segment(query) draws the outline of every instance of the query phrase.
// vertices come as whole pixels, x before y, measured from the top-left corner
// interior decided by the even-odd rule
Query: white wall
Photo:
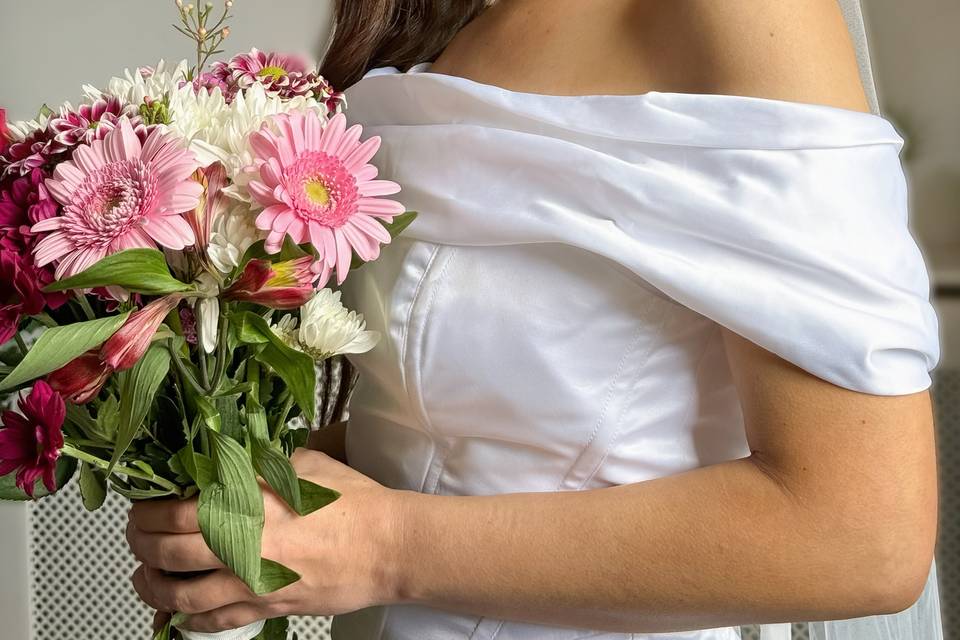
[[[79,98],[81,83],[100,85],[113,75],[120,75],[124,68],[155,64],[160,59],[191,59],[194,55],[188,39],[174,31],[170,24],[179,21],[173,0],[0,0],[0,107],[6,108],[11,119],[31,118],[44,102],[52,105]],[[231,26],[231,35],[224,44],[227,55],[254,47],[289,52],[316,52],[327,32],[331,6],[329,0],[234,0],[234,19]],[[213,0],[218,12],[222,0]],[[204,0],[183,0],[197,4]]]
[[[882,109],[908,140],[905,157],[912,188],[912,216],[914,227],[933,264],[934,275],[960,286],[960,72],[960,3],[955,0],[864,0],[863,6],[869,32]]]

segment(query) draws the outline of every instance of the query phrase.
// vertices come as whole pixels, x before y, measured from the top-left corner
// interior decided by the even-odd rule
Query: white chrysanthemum
[[[230,104],[226,103],[219,89],[194,91],[191,86],[187,86],[170,95],[169,110],[172,122],[170,128],[187,140],[201,164],[208,165],[216,161],[221,162],[233,184],[224,191],[233,197],[250,202],[245,186],[249,179],[242,170],[253,162],[252,150],[249,145],[249,136],[260,128],[267,118],[280,113],[310,110],[325,112],[325,108],[313,98],[299,97],[287,100],[267,94],[261,85],[257,84],[236,95]]]
[[[116,96],[130,103],[137,105],[143,103],[145,98],[153,100],[160,100],[166,95],[171,94],[179,90],[181,83],[185,82],[189,65],[186,59],[172,66],[161,60],[154,69],[145,69],[125,70],[124,77],[115,77],[110,80],[103,91],[90,85],[83,85],[84,92],[92,100],[100,99],[105,94]]]
[[[35,120],[7,122],[7,127],[8,133],[12,142],[18,142],[22,141],[28,136],[35,131],[46,128],[50,118],[50,115],[39,115]]]
[[[245,202],[234,202],[217,215],[213,221],[211,235],[207,249],[208,255],[216,268],[223,273],[228,273],[238,266],[245,251],[263,235],[255,226],[255,214]]]
[[[319,362],[335,355],[367,352],[375,346],[380,338],[379,332],[365,330],[365,322],[362,315],[347,310],[340,301],[341,293],[324,287],[300,309],[301,322],[297,327],[297,321],[290,315],[286,315],[272,327],[275,333],[291,346],[306,353]]]

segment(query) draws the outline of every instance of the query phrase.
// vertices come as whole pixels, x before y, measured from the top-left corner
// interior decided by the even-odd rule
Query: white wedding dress
[[[903,140],[883,117],[848,110],[749,97],[660,93],[631,96],[550,96],[515,92],[429,71],[423,63],[404,74],[393,68],[374,69],[348,91],[350,119],[381,138],[380,175],[402,183],[401,202],[421,215],[376,261],[351,274],[343,298],[385,337],[374,350],[355,359],[362,376],[352,404],[347,446],[352,466],[390,487],[447,495],[580,490],[640,482],[749,455],[743,421],[719,331],[722,325],[819,377],[845,388],[886,396],[926,390],[939,355],[937,319],[928,300],[928,278],[922,256],[907,228],[907,193],[898,154]],[[729,640],[740,636],[735,628],[656,634],[599,633],[503,621],[415,606],[391,606],[336,617],[333,635],[336,640],[643,640]],[[837,633],[831,639],[875,636]],[[888,637],[928,640],[927,634]],[[924,613],[928,631],[937,623]]]

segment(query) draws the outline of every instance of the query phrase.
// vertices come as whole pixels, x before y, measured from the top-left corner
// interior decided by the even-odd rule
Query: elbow
[[[861,590],[861,597],[854,596],[852,600],[858,604],[859,610],[855,617],[896,614],[907,609],[916,603],[924,591],[933,562],[933,545],[924,540],[906,541],[887,542],[874,548],[860,567],[860,575],[853,580],[853,587]]]
[[[936,533],[936,509],[932,514],[924,513],[920,518],[912,519],[912,526],[883,526],[875,529],[872,535],[861,534],[836,550],[845,560],[837,563],[837,583],[843,593],[837,594],[850,608],[845,617],[859,617],[894,614],[909,608],[918,601],[925,588],[933,562]]]

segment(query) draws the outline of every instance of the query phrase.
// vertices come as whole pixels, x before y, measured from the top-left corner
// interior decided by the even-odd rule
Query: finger
[[[181,626],[187,630],[204,633],[213,633],[242,627],[253,622],[273,616],[261,610],[262,608],[250,603],[239,603],[225,606],[215,610],[190,616],[186,622]]]
[[[197,513],[197,499],[186,500],[172,499],[144,501],[134,503],[129,512],[129,519],[139,530],[149,532],[184,533],[192,533],[200,531]]]
[[[209,548],[200,533],[187,534],[145,533],[135,528],[132,523],[128,523],[126,534],[128,544],[135,558],[141,562],[153,568],[176,572],[197,571],[224,568],[223,564]]]
[[[156,611],[154,615],[152,629],[155,635],[159,630],[165,626],[171,617],[171,615],[167,612]]]
[[[186,578],[170,575],[142,564],[133,575],[133,585],[141,599],[150,606],[160,611],[177,612],[196,614],[214,610],[232,604],[247,602],[256,596],[233,574],[227,570],[218,570],[195,577]]]

